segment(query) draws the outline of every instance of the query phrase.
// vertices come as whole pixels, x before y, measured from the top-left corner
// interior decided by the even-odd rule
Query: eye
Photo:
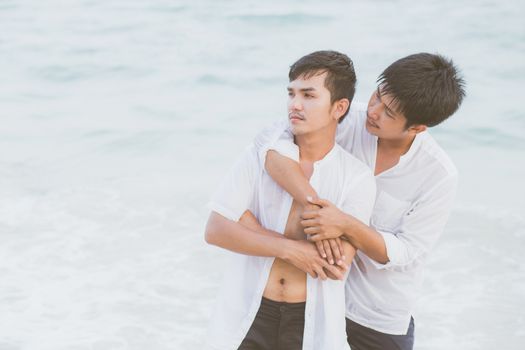
[[[314,96],[310,94],[306,93],[305,96],[307,98],[313,98]]]
[[[288,95],[289,97],[293,97],[293,93],[290,91],[288,91]]]

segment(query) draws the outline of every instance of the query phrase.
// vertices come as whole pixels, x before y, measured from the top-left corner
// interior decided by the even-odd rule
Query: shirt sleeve
[[[238,221],[244,212],[250,207],[255,194],[255,190],[257,178],[260,168],[256,150],[253,145],[249,147],[237,161],[229,173],[224,179],[208,204],[209,209],[216,212],[225,217],[233,221]]]
[[[345,201],[344,201],[341,209],[343,212],[351,215],[367,225],[369,224],[375,202],[376,192],[376,184],[375,179],[371,172],[366,172],[357,179],[345,195]]]
[[[292,135],[288,128],[288,123],[284,121],[277,121],[269,127],[262,130],[254,139],[254,146],[257,152],[260,165],[264,168],[265,161],[267,152],[270,150],[274,150],[283,155],[296,161],[299,161],[299,149],[294,143]]]
[[[373,264],[379,269],[386,269],[403,271],[418,263],[426,257],[429,252],[433,247],[442,233],[447,222],[455,197],[457,186],[457,174],[447,178],[435,187],[406,213],[400,226],[397,232],[391,232],[377,231],[383,236],[385,243],[389,262],[385,264],[378,263],[372,260]]]

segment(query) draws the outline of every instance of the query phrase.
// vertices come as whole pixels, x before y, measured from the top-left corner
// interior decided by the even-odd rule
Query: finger
[[[308,196],[307,197],[308,202],[319,206],[323,207],[327,206],[331,204],[329,201],[318,198],[315,198]]]
[[[312,226],[314,227],[309,227],[304,229],[304,233],[307,234],[316,234],[320,233],[320,227],[316,226]]]
[[[307,219],[309,220],[304,220],[300,221],[300,223],[303,227],[307,227],[316,226],[317,224],[317,219]]]
[[[340,267],[333,265],[331,265],[327,264],[327,265],[323,267],[328,271],[334,276],[338,279],[341,280],[344,278],[344,269],[343,271]]]
[[[312,210],[310,211],[305,211],[301,214],[301,218],[304,220],[310,219],[314,219],[314,218],[318,217],[318,211],[316,210]]]
[[[334,264],[334,258],[332,250],[330,245],[328,241],[326,240],[321,241],[321,242],[323,245],[327,256],[327,260],[330,264]]]
[[[320,279],[325,280],[327,279],[327,277],[322,267],[320,266],[315,266],[314,269]]]
[[[324,270],[324,271],[328,278],[332,280],[338,280],[337,276],[334,275],[329,271],[325,269]]]
[[[312,242],[318,242],[323,240],[326,239],[323,234],[316,234],[308,236],[308,240]]]
[[[333,254],[334,260],[338,265],[341,265],[342,264],[341,255],[341,251],[340,253],[339,247],[335,239],[331,239],[326,241],[330,246]]]
[[[311,277],[315,279],[316,277],[317,279],[317,275],[316,272],[312,269],[313,270],[309,270],[308,273]]]
[[[323,258],[325,258],[327,257],[326,252],[322,243],[322,241],[317,241],[319,242],[315,242],[318,251]]]
[[[345,252],[343,246],[342,240],[339,238],[337,238],[335,239],[337,243],[341,254],[341,258],[343,261],[343,263],[346,259]]]

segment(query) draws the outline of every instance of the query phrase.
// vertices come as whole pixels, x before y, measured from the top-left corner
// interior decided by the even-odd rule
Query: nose
[[[382,111],[383,106],[382,105],[381,103],[375,102],[371,102],[368,107],[368,117],[373,118],[371,119],[377,120],[379,117]]]
[[[302,104],[298,96],[293,96],[295,97],[290,97],[288,104],[289,110],[292,111],[298,111],[302,110]]]

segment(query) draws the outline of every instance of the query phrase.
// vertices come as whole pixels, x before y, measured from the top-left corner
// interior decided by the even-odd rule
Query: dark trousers
[[[406,335],[394,335],[382,333],[372,329],[363,326],[357,323],[352,321],[347,318],[346,322],[347,340],[352,350],[412,350],[414,342],[414,321],[411,317],[409,328]]]
[[[262,297],[262,302],[254,321],[238,350],[301,350],[304,330],[304,320],[305,302],[297,303],[276,302]]]

